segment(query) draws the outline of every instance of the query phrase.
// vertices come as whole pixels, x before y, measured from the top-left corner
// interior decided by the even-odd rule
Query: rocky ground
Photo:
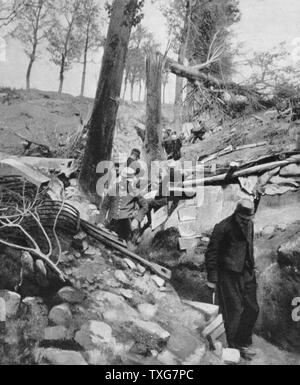
[[[20,275],[20,255],[5,249],[0,249],[0,364],[76,364],[80,365],[117,364],[170,364],[221,365],[228,362],[228,357],[224,356],[225,341],[221,339],[213,352],[202,333],[216,315],[213,307],[208,309],[200,304],[212,301],[211,294],[205,286],[204,255],[209,239],[206,234],[195,252],[181,254],[178,250],[178,231],[173,229],[167,234],[159,234],[138,251],[141,255],[172,268],[173,276],[171,283],[164,281],[133,261],[86,238],[82,248],[70,247],[72,239],[66,239],[60,266],[69,280],[63,286],[47,277],[49,287],[40,287],[40,279],[36,281],[36,275],[30,278],[31,285],[23,287],[19,295],[15,291]],[[256,332],[263,337],[256,337],[254,346],[259,352],[252,364],[272,364],[300,364],[299,330],[300,324],[291,321],[291,298],[300,297],[299,276],[299,224],[295,208],[298,200],[294,206],[270,208],[260,214],[256,239],[256,255],[259,271],[259,295],[262,311]],[[60,132],[66,137],[87,117],[92,101],[64,95],[60,98],[55,94],[34,91],[30,94],[18,91],[11,105],[0,105],[0,126],[21,134],[41,138],[55,147]],[[251,121],[243,123],[240,133],[229,127],[221,133],[216,132],[207,138],[205,142],[196,144],[189,153],[191,157],[223,148],[228,138],[233,137],[235,145],[274,137],[277,146],[284,145],[284,140],[295,143],[298,130],[296,125],[289,131],[282,123],[276,132],[270,125],[258,124],[256,117]],[[144,106],[121,106],[116,144],[121,151],[128,152],[128,148],[139,145],[139,139],[133,128],[135,122],[144,119]],[[16,154],[23,152],[20,138],[5,130],[1,134],[0,151]],[[167,121],[171,122],[171,110],[165,106],[164,113]],[[249,365],[248,361],[239,361],[243,365]]]

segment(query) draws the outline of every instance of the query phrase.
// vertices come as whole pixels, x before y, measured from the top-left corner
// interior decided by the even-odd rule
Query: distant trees
[[[79,25],[82,14],[82,9],[81,0],[60,0],[57,4],[58,10],[52,15],[51,25],[47,32],[48,48],[47,48],[51,56],[51,61],[60,68],[59,77],[59,87],[58,92],[62,93],[65,75],[65,72],[70,69],[74,61],[79,60],[82,52],[82,34]]]
[[[53,0],[27,0],[27,6],[19,13],[16,16],[17,25],[13,32],[13,36],[20,40],[24,46],[25,52],[29,59],[29,62],[26,74],[26,89],[30,90],[30,79],[33,65],[37,58],[39,45],[46,37],[46,31],[49,26],[50,20],[50,14],[53,8]]]
[[[150,52],[154,52],[158,48],[158,44],[154,42],[154,37],[146,28],[139,24],[134,31],[131,36],[129,44],[125,68],[124,84],[123,95],[124,100],[127,89],[129,83],[130,87],[130,98],[132,102],[134,98],[134,88],[137,84],[139,88],[139,101],[141,101],[142,87],[146,80],[146,59]]]
[[[102,27],[103,21],[100,24],[100,18],[101,10],[99,5],[99,1],[95,0],[82,0],[82,12],[79,18],[79,25],[82,32],[83,44],[83,68],[81,84],[81,89],[80,96],[84,96],[86,77],[88,59],[88,55],[89,51],[98,48],[104,44],[104,39]]]

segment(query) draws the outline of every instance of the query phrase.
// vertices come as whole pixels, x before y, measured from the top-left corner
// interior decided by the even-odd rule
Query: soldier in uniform
[[[133,234],[139,231],[140,226],[148,211],[148,206],[147,202],[140,194],[134,186],[136,173],[134,169],[128,168],[124,168],[120,176],[115,185],[111,187],[102,204],[100,218],[100,224],[104,225],[111,231],[117,234],[122,239],[128,242],[132,239]]]

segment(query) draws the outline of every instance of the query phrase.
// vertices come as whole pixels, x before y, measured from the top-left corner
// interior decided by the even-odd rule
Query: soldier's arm
[[[136,217],[137,220],[141,223],[146,215],[147,215],[148,209],[148,203],[146,199],[141,196],[138,196],[137,198],[137,202],[140,208]]]
[[[208,281],[212,283],[217,283],[218,281],[218,255],[220,248],[220,246],[223,240],[224,235],[223,231],[220,227],[219,225],[215,226],[215,227],[212,235],[210,241],[205,257],[207,273],[208,273]]]

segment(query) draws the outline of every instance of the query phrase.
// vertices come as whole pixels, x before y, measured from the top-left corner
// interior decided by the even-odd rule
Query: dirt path
[[[245,363],[246,365],[257,366],[257,365],[261,366],[265,365],[266,366],[283,365],[287,366],[288,365],[300,365],[300,355],[295,354],[286,352],[278,348],[261,338],[256,336],[254,339],[254,346],[253,346],[258,353],[254,360],[250,363]]]

